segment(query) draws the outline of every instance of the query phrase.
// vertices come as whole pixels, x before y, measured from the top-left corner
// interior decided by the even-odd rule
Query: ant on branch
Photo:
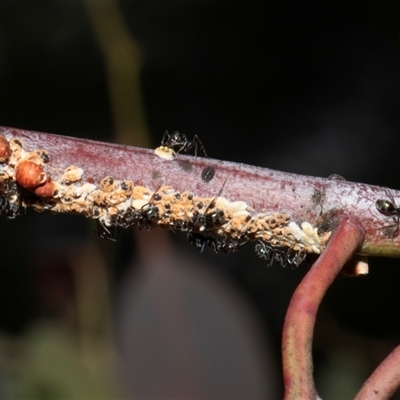
[[[295,251],[291,249],[286,249],[278,247],[273,247],[261,241],[255,245],[255,251],[258,256],[262,259],[266,260],[269,267],[272,267],[274,260],[283,267],[289,266],[292,268],[297,268],[306,258],[308,254],[304,251]]]
[[[395,236],[399,229],[400,221],[400,207],[397,206],[394,199],[392,194],[388,191],[387,190],[388,197],[389,195],[390,200],[386,199],[378,199],[375,204],[378,211],[383,215],[393,217],[395,220],[395,225],[391,225],[396,227],[396,228],[391,236]]]
[[[207,245],[213,249],[216,254],[222,252],[226,254],[229,254],[237,251],[243,246],[249,242],[249,238],[242,241],[231,239],[226,236],[220,236],[214,237],[197,233],[190,232],[188,235],[188,239],[191,245],[193,246],[201,253],[203,252],[206,245]]]
[[[118,232],[118,229],[114,226],[108,226],[99,220],[96,220],[97,226],[97,233],[100,238],[105,240],[116,241],[116,236]]]
[[[173,150],[177,153],[181,153],[189,155],[193,155],[197,158],[197,154],[198,146],[203,152],[204,156],[208,158],[208,156],[202,143],[198,136],[194,134],[193,140],[189,141],[186,135],[178,131],[174,131],[170,134],[167,130],[164,134],[161,143],[161,145],[169,148]]]
[[[207,211],[214,209],[217,200],[225,186],[229,175],[225,180],[222,186],[217,194],[204,210],[204,212],[195,212],[190,220],[191,228],[190,232],[193,231],[203,232],[204,231],[210,231],[219,226],[223,224],[225,216],[224,211],[220,209],[216,209],[210,212]],[[198,208],[203,208],[203,203],[198,204]]]
[[[201,254],[206,244],[210,246],[213,241],[207,233],[224,223],[225,217],[224,211],[220,209],[214,209],[218,197],[220,196],[229,176],[225,180],[217,195],[212,200],[208,205],[203,212],[196,211],[190,219],[187,236],[187,239]],[[202,202],[197,205],[198,209],[202,209],[204,206]],[[213,211],[208,212],[209,210]]]

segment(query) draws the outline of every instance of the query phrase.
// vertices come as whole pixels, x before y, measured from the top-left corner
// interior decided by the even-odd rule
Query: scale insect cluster
[[[286,265],[297,266],[308,253],[319,254],[323,249],[331,232],[319,233],[317,227],[306,221],[293,221],[290,215],[284,212],[257,212],[244,201],[232,201],[221,196],[227,177],[214,197],[197,196],[187,191],[180,192],[169,186],[160,186],[155,190],[128,180],[119,180],[107,175],[96,181],[82,167],[71,165],[55,173],[45,165],[50,159],[50,155],[41,150],[25,151],[22,139],[14,138],[4,142],[5,153],[0,168],[0,211],[6,218],[14,218],[22,208],[31,207],[40,212],[69,213],[80,214],[96,220],[98,225],[98,233],[101,238],[113,240],[118,233],[135,227],[149,230],[158,226],[178,232],[182,231],[197,250],[201,252],[207,246],[217,253],[229,254],[237,251],[249,241],[258,241],[257,252],[270,263],[274,261]],[[185,135],[177,131],[164,134],[163,143],[164,147],[180,153],[197,155],[199,148],[205,152],[197,136],[190,142]],[[34,168],[39,179],[33,183],[23,185],[22,179],[18,180],[15,172],[21,169],[23,165]],[[381,213],[398,218],[399,212],[394,203],[384,199],[376,204]],[[203,182],[216,181],[214,168],[205,166],[201,175]]]

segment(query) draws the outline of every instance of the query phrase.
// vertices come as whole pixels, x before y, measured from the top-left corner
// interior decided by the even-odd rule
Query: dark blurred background
[[[197,133],[211,157],[293,172],[325,177],[335,172],[349,180],[399,188],[398,163],[400,136],[400,3],[396,0],[315,2],[283,1],[147,1],[91,2],[56,1],[0,1],[0,125],[101,140],[158,146],[165,129],[183,131],[190,137]],[[54,399],[59,398],[281,398],[280,336],[285,310],[297,284],[307,271],[306,265],[295,270],[265,267],[250,244],[233,255],[198,254],[181,235],[163,232],[130,232],[112,243],[97,238],[95,225],[82,218],[29,212],[15,221],[1,220],[0,317],[0,398]],[[400,339],[399,261],[375,258],[370,260],[370,275],[357,279],[338,277],[321,306],[315,334],[314,353],[317,388],[324,399],[352,398],[361,384]],[[133,62],[122,47],[108,62],[98,34],[106,41],[115,34],[107,4],[119,12],[119,27],[123,26],[135,49]],[[140,253],[163,249],[165,245],[175,258],[166,257],[165,265],[154,265]],[[127,101],[114,98],[124,84],[135,94]],[[119,109],[132,110],[133,121],[121,122]],[[138,70],[135,83],[125,80],[124,69]],[[116,84],[111,76],[114,70],[122,71]],[[96,14],[96,5],[105,9]],[[117,49],[115,41],[108,48]]]

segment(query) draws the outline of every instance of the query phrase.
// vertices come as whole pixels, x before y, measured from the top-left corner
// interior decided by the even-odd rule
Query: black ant
[[[229,239],[225,236],[221,239],[219,238],[215,239],[210,243],[209,244],[213,249],[215,253],[224,252],[222,253],[229,254],[238,251],[239,249],[240,248],[249,242],[249,239],[246,239],[240,242],[239,240]]]
[[[207,245],[213,249],[216,254],[222,252],[228,254],[239,250],[239,248],[248,243],[249,239],[241,242],[237,240],[229,239],[225,236],[222,238],[216,237],[206,236],[200,233],[188,232],[188,238],[189,242],[201,253],[203,252],[206,245]]]
[[[9,219],[14,219],[20,214],[21,208],[21,203],[20,194],[18,190],[17,184],[12,181],[8,180],[0,184],[1,192],[4,192],[6,196],[0,195],[0,215]],[[14,201],[10,201],[10,198],[14,198]]]
[[[283,248],[273,247],[268,245],[260,241],[260,243],[256,244],[255,249],[256,252],[259,257],[267,261],[268,266],[272,266],[273,262],[275,261],[283,267],[290,266],[293,268],[297,267],[306,259],[307,253],[303,251],[297,252],[289,248],[286,252]]]
[[[143,217],[141,211],[130,207],[122,214],[120,214],[110,217],[112,225],[114,225],[119,229],[128,230],[137,224],[140,228],[142,225]]]
[[[260,241],[260,243],[256,244],[255,247],[255,251],[258,256],[262,259],[266,260],[268,265],[268,266],[272,266],[274,259],[274,249],[270,246]]]
[[[142,221],[142,225],[138,225],[140,230],[144,225],[148,231],[154,228],[156,224],[156,221],[159,217],[159,208],[149,203],[144,205],[141,209]]]
[[[96,219],[97,225],[97,233],[100,238],[105,240],[116,241],[116,235],[118,231],[117,227],[111,226],[109,227],[104,224],[100,221]]]
[[[164,134],[160,145],[173,149],[177,153],[182,153],[184,154],[197,156],[197,150],[199,146],[203,152],[204,156],[208,158],[204,147],[201,141],[197,135],[194,135],[193,140],[189,141],[186,135],[178,131],[174,131],[170,134],[167,130]]]
[[[224,214],[223,210],[217,209],[209,213],[208,210],[213,209],[215,205],[217,199],[220,195],[226,183],[228,178],[226,178],[221,188],[218,193],[208,205],[203,213],[196,212],[193,216],[190,221],[192,225],[190,231],[210,231],[224,223]],[[199,208],[202,208],[204,204],[200,203],[196,206]]]
[[[291,249],[290,248],[286,254],[286,263],[293,268],[297,268],[306,258],[308,254],[304,251],[300,251],[298,252]]]
[[[391,226],[396,226],[396,228],[392,235],[394,237],[399,229],[400,221],[400,207],[397,207],[397,206],[394,199],[392,195],[388,190],[387,193],[390,198],[390,200],[386,199],[378,199],[375,204],[378,211],[382,214],[386,216],[389,216],[394,217],[396,224]]]
[[[152,229],[156,226],[156,223],[159,218],[159,208],[151,203],[154,201],[159,201],[163,198],[158,192],[161,186],[153,193],[153,194],[147,203],[143,205],[140,209],[141,219],[138,223],[140,230],[144,225],[148,231]]]
[[[200,253],[204,252],[205,245],[210,243],[210,237],[207,237],[199,233],[195,233],[190,231],[187,235],[187,238],[190,244]]]

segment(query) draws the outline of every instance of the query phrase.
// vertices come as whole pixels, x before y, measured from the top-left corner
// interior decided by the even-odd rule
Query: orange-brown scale
[[[45,198],[50,198],[54,196],[57,190],[55,185],[51,178],[47,178],[47,179],[44,184],[38,187],[34,190],[34,192],[37,196]]]
[[[15,178],[18,184],[25,189],[32,190],[45,183],[47,178],[44,172],[42,167],[34,162],[26,160],[27,161],[22,161],[18,163],[15,169]]]
[[[4,136],[0,135],[0,162],[2,163],[7,161],[10,157],[12,152],[8,141]]]
[[[116,190],[119,185],[117,181],[112,177],[109,176],[104,178],[100,181],[99,188],[99,189],[103,191],[103,192],[110,193]]]
[[[132,190],[132,195],[133,199],[142,199],[146,196],[150,196],[151,191],[147,188],[142,186],[134,186]]]
[[[83,170],[80,168],[76,166],[70,166],[65,169],[62,179],[60,180],[66,184],[70,184],[81,180],[83,174]]]

